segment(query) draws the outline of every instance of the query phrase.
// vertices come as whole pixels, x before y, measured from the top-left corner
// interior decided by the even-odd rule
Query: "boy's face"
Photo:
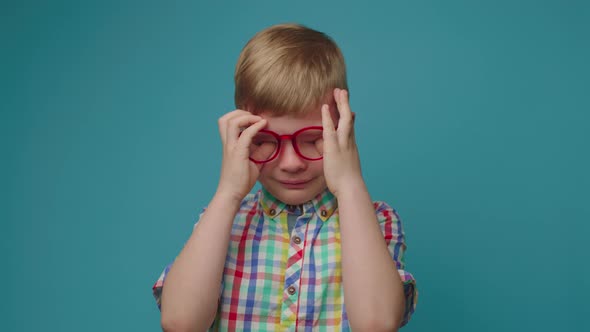
[[[309,201],[326,188],[323,167],[323,160],[312,161],[301,158],[294,149],[290,140],[283,140],[279,154],[275,159],[261,165],[258,181],[275,197],[286,204],[297,205]],[[283,116],[272,116],[267,112],[258,114],[267,120],[268,125],[264,128],[282,135],[291,134],[302,128],[312,126],[322,126],[321,110],[319,108],[308,112],[306,116],[301,117]],[[337,124],[338,115],[334,99],[331,95],[324,100],[330,107],[333,123]]]

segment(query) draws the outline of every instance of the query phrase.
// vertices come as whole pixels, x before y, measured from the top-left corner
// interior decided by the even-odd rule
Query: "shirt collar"
[[[326,189],[317,195],[311,200],[303,204],[303,212],[306,213],[311,209],[313,214],[315,212],[322,221],[325,221],[330,218],[337,208],[337,201],[335,196],[326,188]],[[287,205],[276,198],[263,187],[262,187],[259,200],[265,214],[272,219],[280,215]]]

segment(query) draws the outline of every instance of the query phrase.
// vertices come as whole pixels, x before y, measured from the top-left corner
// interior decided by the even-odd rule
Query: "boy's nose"
[[[281,147],[280,155],[278,156],[279,160],[279,166],[281,170],[292,173],[297,172],[304,170],[307,166],[306,160],[300,157],[295,150],[291,141],[284,141],[284,143]]]

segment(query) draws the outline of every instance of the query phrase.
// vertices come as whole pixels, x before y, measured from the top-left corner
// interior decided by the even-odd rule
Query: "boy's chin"
[[[293,205],[298,205],[303,204],[310,201],[314,198],[326,188],[324,187],[313,186],[308,188],[300,189],[271,188],[266,188],[273,196],[282,202],[286,204]]]

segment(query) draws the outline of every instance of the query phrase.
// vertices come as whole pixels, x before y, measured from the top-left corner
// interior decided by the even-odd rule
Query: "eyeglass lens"
[[[297,134],[294,141],[295,149],[302,158],[306,159],[320,159],[323,155],[323,134],[321,129],[314,129],[310,128]],[[273,159],[278,152],[279,142],[277,137],[267,132],[258,132],[253,138],[249,150],[251,159],[258,162],[265,162]],[[284,143],[289,144],[289,142]]]

